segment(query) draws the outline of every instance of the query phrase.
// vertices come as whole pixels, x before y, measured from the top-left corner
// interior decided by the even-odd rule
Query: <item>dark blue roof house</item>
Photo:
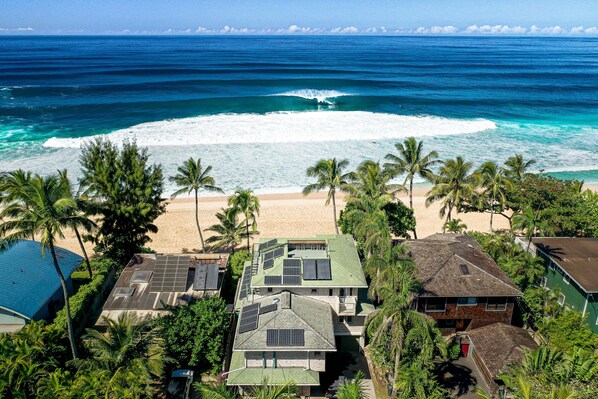
[[[10,332],[17,331],[30,320],[39,320],[51,317],[64,305],[64,301],[59,279],[56,273],[51,254],[48,250],[43,257],[40,242],[24,240],[19,242],[4,252],[0,254],[0,332]],[[57,256],[62,272],[66,279],[68,288],[72,290],[71,276],[82,261],[82,257],[62,248],[56,247]]]

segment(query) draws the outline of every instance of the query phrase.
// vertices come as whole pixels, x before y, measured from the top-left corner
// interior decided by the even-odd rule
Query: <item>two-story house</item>
[[[539,237],[532,240],[532,251],[545,260],[546,270],[540,284],[546,288],[559,290],[559,304],[580,312],[587,318],[587,323],[593,332],[598,333],[598,238]]]
[[[253,246],[252,260],[246,263],[238,288],[235,308],[239,313],[230,367],[227,373],[227,384],[237,386],[242,389],[261,384],[264,378],[275,384],[293,380],[300,389],[300,396],[309,396],[311,388],[320,384],[319,373],[325,371],[326,353],[341,350],[359,350],[363,345],[363,328],[366,317],[373,310],[373,306],[367,298],[367,284],[352,236],[332,235],[301,239],[263,239]]]
[[[467,235],[449,234],[436,234],[424,239],[407,241],[409,254],[416,264],[416,276],[423,285],[416,299],[417,310],[435,319],[444,335],[476,328],[498,322],[511,324],[516,300],[522,294],[492,258],[485,253],[475,239]]]

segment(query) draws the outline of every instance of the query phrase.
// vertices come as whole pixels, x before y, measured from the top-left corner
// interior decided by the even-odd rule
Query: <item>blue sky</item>
[[[461,34],[465,35],[486,34],[557,35],[598,35],[598,0],[588,0],[369,0],[195,0],[0,0],[0,34],[290,34]]]

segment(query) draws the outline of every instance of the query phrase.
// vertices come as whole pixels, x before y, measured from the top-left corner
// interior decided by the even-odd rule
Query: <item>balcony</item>
[[[338,297],[337,312],[339,316],[355,316],[357,308],[357,297],[353,296],[347,296],[343,297]]]

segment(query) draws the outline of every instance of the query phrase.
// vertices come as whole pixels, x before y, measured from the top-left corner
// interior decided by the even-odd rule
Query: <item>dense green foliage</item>
[[[160,327],[160,336],[163,340],[167,355],[171,358],[175,359],[178,364],[184,367],[190,366],[204,370],[208,369],[216,372],[220,370],[224,357],[225,338],[229,328],[231,315],[226,310],[226,303],[219,297],[209,297],[196,300],[185,306],[167,306],[168,314],[156,320],[156,324]]]
[[[212,245],[212,249],[221,249],[234,253],[236,248],[247,235],[247,227],[245,221],[239,221],[239,209],[232,207],[222,208],[222,210],[215,215],[219,222],[206,229],[215,233],[205,241]]]
[[[135,142],[125,142],[121,148],[107,140],[98,139],[83,146],[80,160],[83,176],[81,183],[85,194],[95,201],[100,220],[97,234],[93,237],[99,251],[124,263],[150,241],[148,234],[157,232],[154,220],[166,210],[161,196],[163,191],[163,178],[161,165],[149,165],[149,157],[147,149],[138,147]]]
[[[590,329],[586,320],[579,311],[568,310],[564,310],[555,317],[548,319],[542,326],[540,330],[547,342],[547,345],[561,351],[568,352],[576,348],[591,352],[596,350],[598,346],[598,337]]]
[[[339,386],[337,394],[337,399],[365,399],[367,396],[365,392],[365,387],[364,380],[365,376],[362,371],[358,371],[353,379]]]
[[[252,190],[239,189],[229,198],[228,202],[230,215],[226,216],[229,223],[233,223],[236,226],[236,215],[243,215],[244,219],[243,223],[245,227],[246,248],[249,253],[250,249],[250,239],[253,235],[260,234],[257,230],[257,216],[259,216],[260,206],[260,201],[254,194]],[[235,229],[237,228],[230,225],[230,229]]]
[[[228,303],[233,303],[235,300],[235,296],[238,282],[242,275],[245,261],[252,259],[250,255],[246,250],[241,250],[231,255],[229,259],[225,276],[225,286],[223,290],[223,296]]]

